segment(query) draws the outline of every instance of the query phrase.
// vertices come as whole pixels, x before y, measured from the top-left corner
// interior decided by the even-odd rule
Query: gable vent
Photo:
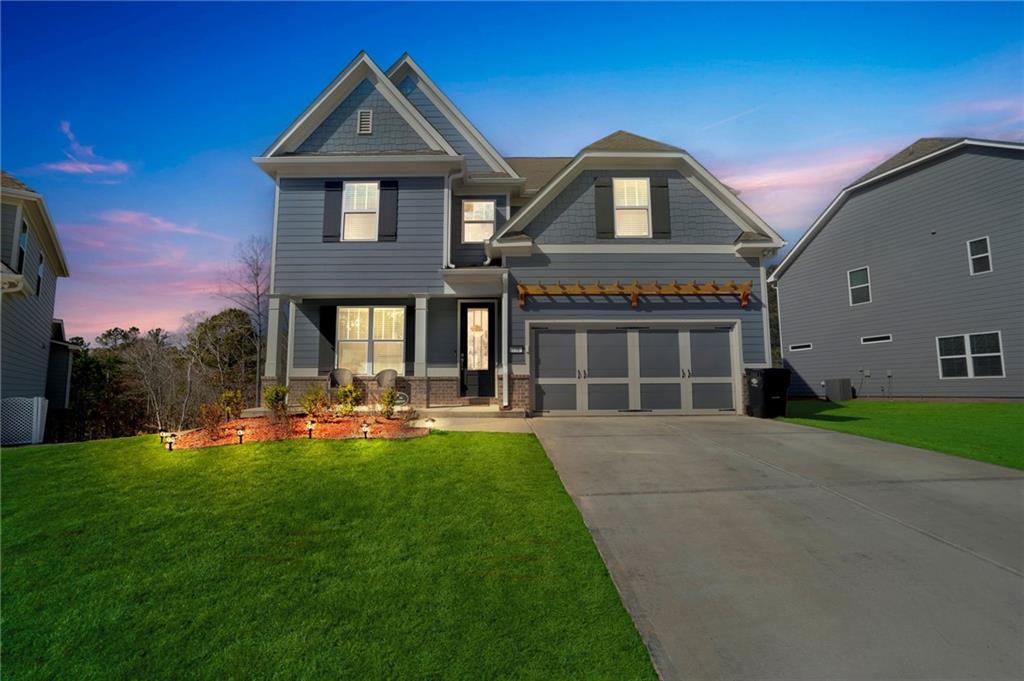
[[[362,135],[368,135],[372,134],[372,110],[359,110],[358,113],[357,130],[357,134]]]

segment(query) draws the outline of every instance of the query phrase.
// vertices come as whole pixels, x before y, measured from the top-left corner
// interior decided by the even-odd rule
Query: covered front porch
[[[310,387],[329,388],[330,373],[338,367],[354,373],[354,383],[365,392],[381,371],[392,369],[398,373],[397,390],[408,394],[412,407],[455,406],[473,404],[508,406],[504,359],[507,355],[507,297],[504,273],[495,268],[485,268],[491,271],[468,276],[459,273],[457,286],[446,285],[446,293],[435,295],[335,297],[320,296],[272,298],[270,308],[265,384],[284,383],[290,387],[289,401],[296,404]]]

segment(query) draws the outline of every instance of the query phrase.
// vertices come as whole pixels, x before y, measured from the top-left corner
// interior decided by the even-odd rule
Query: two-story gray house
[[[70,276],[63,252],[43,197],[10,174],[3,172],[0,176],[0,314],[0,442],[7,445],[42,441],[48,410],[67,407],[70,388],[72,348],[66,341],[62,322],[53,318],[57,278]]]
[[[764,261],[784,245],[783,240],[731,191],[682,149],[624,132],[613,133],[568,157],[503,157],[408,55],[384,71],[362,52],[254,162],[275,181],[275,201],[267,381],[288,383],[293,400],[311,385],[325,385],[332,369],[347,368],[363,381],[386,368],[396,370],[414,405],[455,405],[478,401],[542,413],[707,413],[738,409],[744,367],[766,367],[769,358]]]
[[[1024,309],[1016,294],[1024,288],[1024,144],[961,138],[924,138],[914,143],[844,189],[804,235],[771,276],[778,283],[780,332],[784,361],[794,371],[793,394],[822,395],[824,379],[849,379],[859,396],[975,398],[1024,398]]]

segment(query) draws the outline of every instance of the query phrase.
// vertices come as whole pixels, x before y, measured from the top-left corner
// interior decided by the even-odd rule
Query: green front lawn
[[[836,403],[812,400],[789,401],[787,417],[780,420],[868,437],[931,450],[1024,470],[1024,403],[974,403],[858,400]]]
[[[585,526],[535,437],[521,434],[437,433],[422,439],[271,442],[167,453],[154,437],[6,449],[2,454],[3,676],[8,679],[304,678],[397,679],[426,678],[655,679],[648,654],[621,602]]]

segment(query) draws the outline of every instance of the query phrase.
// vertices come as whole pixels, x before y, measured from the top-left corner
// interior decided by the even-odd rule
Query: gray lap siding
[[[440,273],[443,249],[444,182],[442,178],[399,178],[397,240],[392,242],[323,241],[324,178],[286,178],[281,180],[275,258],[275,293],[299,295],[394,294],[398,295],[440,293],[443,289]]]
[[[1024,185],[1024,163],[1019,152],[986,150],[955,153],[944,160],[852,196],[795,261],[779,282],[783,356],[794,372],[794,393],[820,393],[819,381],[829,378],[850,378],[860,395],[923,397],[1024,397],[1024,315],[1017,295],[1024,281],[1024,206],[1019,189]],[[935,337],[1001,330],[1005,378],[940,379]],[[850,307],[846,280],[847,270],[869,266],[872,302]],[[967,253],[967,240],[989,236],[993,271],[971,277]],[[892,333],[893,342],[861,345],[860,337]],[[790,344],[813,343],[812,350],[790,352]]]
[[[748,364],[766,363],[759,260],[752,258],[740,258],[733,254],[633,253],[612,254],[590,253],[543,254],[538,253],[526,258],[508,258],[506,263],[510,270],[509,285],[509,344],[521,346],[526,345],[526,321],[586,319],[619,319],[724,320],[741,322],[743,361]],[[517,305],[516,283],[573,283],[578,280],[583,283],[598,281],[602,283],[641,281],[678,282],[715,280],[719,282],[754,280],[754,289],[747,308],[741,308],[737,296],[695,298],[641,297],[637,307],[633,308],[626,297],[592,298],[580,297],[529,297],[524,308]]]

